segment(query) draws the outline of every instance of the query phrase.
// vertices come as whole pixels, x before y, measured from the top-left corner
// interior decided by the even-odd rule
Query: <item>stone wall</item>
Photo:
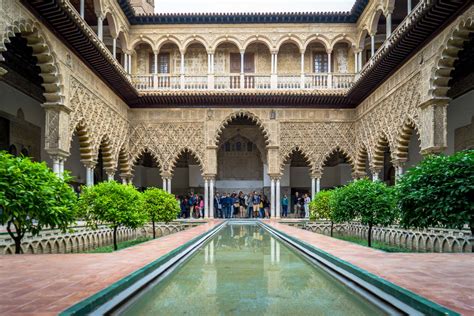
[[[374,241],[384,242],[390,245],[405,248],[415,252],[440,252],[447,253],[472,252],[472,247],[471,243],[473,238],[468,230],[458,230],[439,228],[432,228],[421,230],[409,230],[403,229],[395,225],[387,227],[374,227],[372,233],[372,237]],[[333,233],[345,236],[356,236],[365,239],[367,238],[368,227],[356,222],[350,222],[352,223],[334,224]],[[293,223],[286,223],[292,226],[296,226],[309,231],[326,235],[330,235],[330,222],[326,221],[315,221],[305,223],[301,222]]]
[[[22,242],[22,249],[24,254],[45,254],[74,253],[90,251],[98,247],[113,245],[113,230],[105,226],[101,227],[96,230],[91,230],[84,226],[73,227],[73,232],[62,233],[60,230],[45,230],[36,236],[26,235]],[[197,222],[172,222],[167,224],[163,223],[156,223],[155,231],[157,237],[165,236],[174,233],[199,225]],[[152,227],[151,224],[139,229],[118,228],[117,241],[120,242],[135,239],[139,237],[152,237]],[[13,254],[15,251],[15,244],[7,232],[0,234],[0,254]]]

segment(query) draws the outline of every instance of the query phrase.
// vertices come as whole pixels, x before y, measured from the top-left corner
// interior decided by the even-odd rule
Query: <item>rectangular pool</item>
[[[386,315],[383,310],[334,277],[323,268],[309,261],[305,257],[276,238],[259,224],[229,223],[175,269],[164,278],[150,285],[113,313],[120,315],[310,315]]]

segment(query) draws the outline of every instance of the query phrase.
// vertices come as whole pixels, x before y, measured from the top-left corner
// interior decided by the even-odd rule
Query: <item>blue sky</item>
[[[192,13],[215,12],[227,12],[231,13],[240,12],[315,12],[338,11],[349,11],[356,0],[155,0],[155,11],[158,13]]]

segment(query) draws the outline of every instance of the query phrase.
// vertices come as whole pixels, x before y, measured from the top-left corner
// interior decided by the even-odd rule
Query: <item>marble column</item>
[[[313,199],[316,193],[316,178],[312,177],[311,180],[311,196]]]
[[[270,196],[271,198],[270,213],[271,218],[274,218],[275,216],[275,178],[272,177],[271,180],[271,191]]]
[[[85,19],[84,18],[85,6],[85,0],[80,0],[80,13],[79,11],[81,18]]]
[[[208,178],[205,178],[204,183],[204,216],[205,218],[209,218],[209,182]]]
[[[240,87],[241,89],[245,88],[245,76],[244,72],[245,70],[244,65],[244,61],[245,51],[241,51],[240,54]]]
[[[321,178],[319,177],[317,178],[316,179],[316,194],[320,192],[320,182]]]
[[[375,34],[371,34],[370,36],[371,42],[371,57],[375,55]]]
[[[209,218],[214,218],[214,177],[210,177],[212,178],[209,178],[209,205]]]
[[[386,17],[386,38],[388,39],[390,37],[392,30],[392,17],[391,13],[388,13]]]
[[[166,191],[167,191],[167,178],[163,177],[162,179],[163,183],[163,190]]]
[[[107,177],[107,181],[114,181],[115,171],[115,169],[109,169],[107,170],[106,171]]]
[[[181,52],[181,56],[180,79],[180,88],[183,90],[185,87],[185,53],[183,52]]]
[[[113,39],[112,46],[112,53],[114,60],[116,57],[116,50],[117,42],[117,38],[114,37]]]
[[[98,16],[97,21],[98,33],[98,37],[101,42],[103,42],[103,19],[105,19],[101,16]]]
[[[411,0],[407,0],[407,13],[410,14],[412,10],[412,2]]]
[[[275,218],[278,219],[280,218],[281,210],[281,195],[280,197],[281,191],[280,193],[281,189],[280,178],[277,178],[276,181],[276,203]]]
[[[303,89],[305,88],[305,80],[304,63],[304,52],[305,51],[301,52],[300,67],[300,71],[301,79],[300,88]]]
[[[93,186],[94,184],[94,176],[95,162],[89,161],[85,161],[87,162],[83,162],[83,163],[86,168],[86,185],[89,186]]]
[[[171,194],[172,193],[171,190],[171,180],[173,179],[169,178],[167,180],[167,192]]]

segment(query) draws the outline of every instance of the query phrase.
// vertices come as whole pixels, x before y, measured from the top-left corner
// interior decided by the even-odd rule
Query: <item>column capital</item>
[[[326,53],[329,54],[333,53],[332,52],[332,50],[333,49],[330,48],[326,49]]]
[[[172,179],[173,175],[170,171],[162,171],[164,172],[160,172],[162,173],[160,174],[163,179]]]
[[[59,160],[65,160],[69,157],[70,153],[57,148],[52,148],[54,149],[46,149],[47,154],[48,153],[52,160],[58,159]]]
[[[392,163],[394,167],[399,167],[397,166],[403,167],[407,161],[407,158],[394,158],[396,159],[392,159]]]
[[[311,173],[311,178],[320,179],[322,176],[322,170],[318,169],[319,170],[313,170]]]
[[[272,174],[269,173],[268,176],[269,174],[270,179],[276,181],[276,180],[280,180],[282,175],[280,173]]]
[[[378,174],[383,170],[383,166],[372,166],[368,169],[373,173],[371,174]]]
[[[81,160],[82,163],[86,168],[95,169],[97,162],[92,160]]]
[[[215,174],[204,174],[203,176],[204,180],[215,180],[216,176]]]
[[[109,176],[109,175],[113,175],[111,176],[115,175],[117,169],[115,168],[106,168],[108,169],[104,169],[105,173]]]

